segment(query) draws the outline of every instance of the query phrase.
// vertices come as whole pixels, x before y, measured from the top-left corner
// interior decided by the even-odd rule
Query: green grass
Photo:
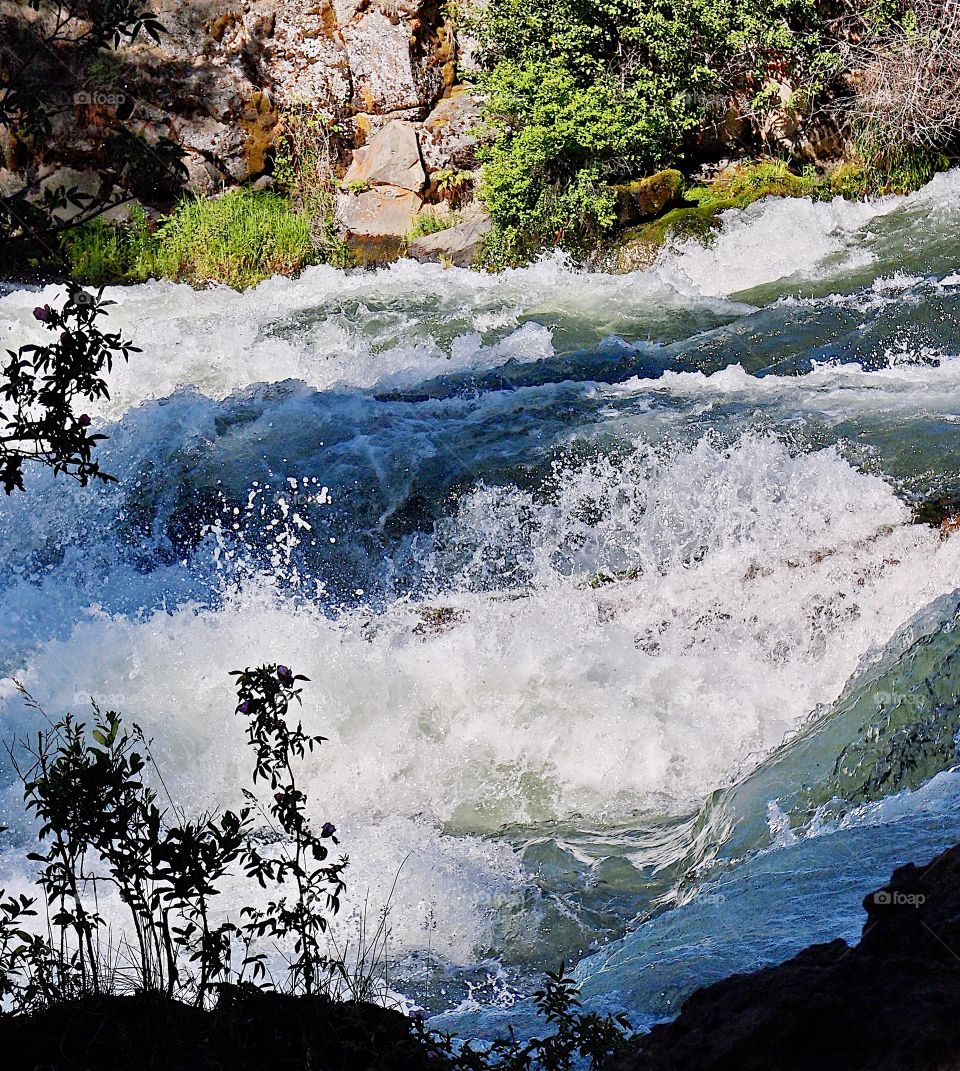
[[[452,211],[442,212],[436,211],[423,211],[418,215],[414,224],[406,237],[408,243],[418,238],[427,236],[447,230],[456,225],[459,221],[458,214]]]
[[[74,277],[86,284],[137,282],[152,277],[163,277],[200,286],[212,281],[238,289],[250,286],[276,274],[293,275],[311,264],[329,261],[344,264],[342,249],[315,239],[316,222],[310,212],[297,208],[290,199],[277,193],[238,189],[214,198],[195,197],[181,202],[172,214],[151,230],[141,212],[125,224],[114,226],[99,220],[66,234],[63,243]]]

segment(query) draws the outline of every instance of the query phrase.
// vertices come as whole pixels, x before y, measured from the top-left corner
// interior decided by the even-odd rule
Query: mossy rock
[[[815,194],[819,184],[817,179],[795,174],[782,161],[759,161],[761,162],[736,164],[720,172],[709,185],[693,187],[687,191],[686,198],[702,206],[715,206],[720,203],[732,204],[742,208],[767,196],[784,197],[800,197]]]
[[[623,231],[617,241],[614,255],[615,269],[624,272],[644,269],[652,264],[663,245],[670,240],[696,239],[707,243],[719,227],[721,213],[730,208],[742,209],[768,196],[784,197],[823,196],[827,191],[826,180],[812,176],[795,174],[781,161],[760,161],[751,163],[739,163],[725,169],[708,184],[690,187],[683,192],[683,204],[670,210],[655,220]]]
[[[676,207],[655,221],[624,231],[618,239],[615,256],[617,270],[625,272],[648,268],[654,261],[659,251],[668,240],[692,238],[707,242],[720,225],[720,214],[724,209],[738,207],[737,202],[727,201],[714,204]]]
[[[612,187],[616,197],[616,209],[617,219],[621,226],[628,226],[644,220],[654,219],[680,200],[685,180],[678,170],[668,169],[652,175]]]

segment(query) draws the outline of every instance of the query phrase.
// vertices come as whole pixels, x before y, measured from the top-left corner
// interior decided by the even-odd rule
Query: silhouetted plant
[[[29,918],[36,916],[35,898],[0,893],[0,1004],[13,996],[22,988],[26,979],[29,962],[29,950],[34,936],[25,927]],[[0,827],[0,833],[5,832],[5,827]]]
[[[128,733],[116,712],[102,713],[96,706],[93,730],[69,716],[38,735],[36,745],[24,746],[30,762],[15,754],[12,760],[22,781],[28,809],[40,819],[39,838],[46,851],[29,853],[28,858],[40,864],[39,883],[52,907],[50,947],[64,977],[53,987],[65,993],[108,991],[100,935],[103,917],[86,905],[91,896],[97,902],[97,885],[112,885],[130,914],[135,944],[131,959],[137,987],[173,995],[191,993],[202,1006],[215,984],[230,977],[232,941],[238,930],[230,921],[212,922],[209,903],[218,892],[217,883],[244,852],[250,825],[249,810],[187,821],[176,807],[160,809],[155,791],[144,783],[147,744],[137,726]],[[184,960],[197,966],[196,977],[184,978]],[[98,860],[106,869],[94,869]]]
[[[443,1057],[455,1071],[569,1071],[585,1065],[595,1071],[602,1068],[613,1054],[623,1047],[629,1035],[630,1025],[626,1017],[583,1012],[576,980],[566,974],[565,964],[561,964],[558,971],[546,974],[543,988],[532,995],[538,1016],[555,1029],[552,1034],[520,1040],[513,1031],[481,1047],[469,1042],[459,1046],[449,1034],[429,1032],[420,1023],[419,1034],[424,1044],[439,1056]]]
[[[0,373],[0,480],[6,493],[23,489],[23,467],[30,461],[75,478],[83,486],[91,480],[111,481],[115,478],[103,472],[92,456],[93,448],[106,436],[90,432],[91,416],[76,412],[77,402],[110,398],[104,375],[110,372],[116,359],[128,360],[130,354],[140,350],[117,333],[103,333],[96,324],[111,302],[103,299],[102,290],[95,296],[73,283],[67,285],[67,299],[62,309],[55,309],[48,304],[34,309],[34,316],[56,335],[56,339],[46,346],[24,345],[16,352],[8,349],[6,362]]]
[[[287,721],[292,701],[300,702],[300,677],[283,665],[238,671],[238,713],[246,716],[246,736],[254,752],[253,783],[268,785],[274,800],[265,806],[250,789],[244,791],[252,807],[189,818],[167,793],[169,807],[162,807],[145,777],[152,762],[148,742],[135,724],[128,731],[119,714],[96,707],[91,726],[68,715],[9,754],[22,783],[27,810],[38,819],[40,849],[27,857],[39,865],[38,881],[48,904],[48,936],[34,936],[24,922],[33,911],[33,900],[0,896],[0,1000],[16,992],[15,1004],[43,1002],[114,990],[124,970],[132,972],[136,988],[192,999],[202,1007],[220,982],[241,981],[248,968],[261,983],[267,977],[267,954],[253,947],[265,938],[280,945],[289,970],[289,989],[307,994],[340,992],[329,980],[346,970],[324,951],[328,916],[339,911],[346,859],[328,862],[329,848],[339,842],[329,821],[315,831],[305,813],[307,798],[297,782],[300,765],[324,738],[306,733],[301,722]],[[265,907],[243,907],[239,923],[210,910],[225,877],[238,866],[264,888],[289,884],[293,892],[273,898]],[[116,953],[128,962],[120,968],[105,948],[104,920],[98,905],[105,887],[112,887],[129,912],[133,935]],[[253,831],[253,806],[275,836],[275,849],[268,854]],[[28,704],[46,718],[39,706],[24,692]]]
[[[273,664],[237,672],[238,713],[247,718],[247,738],[256,755],[252,781],[265,781],[275,796],[267,811],[248,789],[245,794],[275,831],[282,832],[279,856],[265,856],[252,842],[248,847],[244,864],[247,873],[265,888],[268,882],[279,885],[292,878],[297,895],[272,900],[265,909],[246,907],[241,912],[246,919],[243,930],[253,938],[293,939],[294,954],[288,961],[291,989],[311,994],[321,990],[334,965],[324,953],[321,938],[328,926],[327,913],[338,913],[347,858],[328,864],[329,844],[338,844],[335,825],[326,821],[316,833],[305,816],[306,796],[297,783],[296,766],[326,738],[306,734],[300,721],[292,726],[286,721],[291,702],[301,703],[301,691],[296,684],[309,678],[294,674],[287,666]],[[249,956],[256,978],[266,973],[263,955]]]

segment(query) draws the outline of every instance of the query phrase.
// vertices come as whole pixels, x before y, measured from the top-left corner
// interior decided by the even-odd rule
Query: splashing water
[[[956,765],[960,538],[910,521],[914,501],[960,491],[956,391],[960,370],[960,173],[951,171],[914,196],[861,205],[770,200],[727,215],[713,244],[670,247],[650,271],[619,277],[581,273],[558,257],[494,277],[403,262],[371,273],[312,268],[297,280],[272,280],[242,294],[156,283],[113,290],[114,319],[145,351],[116,375],[98,417],[110,438],[101,454],[119,484],[84,490],[36,474],[24,496],[0,502],[0,661],[53,713],[82,710],[89,697],[125,712],[146,730],[171,790],[198,805],[234,803],[247,766],[226,671],[273,659],[305,672],[308,727],[328,737],[306,779],[316,817],[335,818],[351,858],[347,903],[333,930],[338,943],[356,940],[366,906],[390,902],[391,984],[455,1029],[483,1034],[523,1018],[538,969],[574,958],[592,1004],[626,1010],[641,1024],[670,1014],[689,990],[726,972],[783,959],[808,942],[857,932],[859,898],[897,862],[945,846],[960,833]],[[34,339],[36,292],[16,289],[0,299],[0,332],[10,347]],[[0,694],[7,738],[33,724],[14,687]],[[23,839],[29,832],[8,770],[2,819]],[[15,846],[0,861],[4,885],[29,884]]]

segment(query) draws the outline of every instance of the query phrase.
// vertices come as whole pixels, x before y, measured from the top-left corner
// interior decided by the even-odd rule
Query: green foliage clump
[[[110,224],[100,219],[68,232],[62,242],[72,276],[86,284],[142,282],[151,277],[163,277],[200,286],[214,281],[241,290],[276,274],[293,275],[314,263],[348,264],[348,255],[332,232],[331,217],[325,215],[321,226],[313,209],[301,207],[282,193],[239,188],[215,197],[197,197],[184,201],[156,227],[150,227],[142,210],[133,212],[128,223]]]
[[[821,189],[821,178],[813,171],[807,171],[799,175],[790,170],[783,160],[766,160],[748,164],[737,164],[725,169],[708,186],[694,187],[686,191],[686,198],[704,207],[743,207],[766,196],[791,197],[818,196]]]
[[[458,215],[451,211],[421,211],[417,217],[413,226],[407,235],[407,241],[441,232],[455,226],[459,219]]]
[[[762,85],[769,70],[792,69],[809,78],[820,56],[817,0],[651,0],[605,0],[583,4],[581,0],[493,0],[475,20],[485,66],[480,78],[491,142],[483,152],[485,165],[480,191],[495,224],[485,255],[492,266],[521,261],[551,242],[576,250],[612,228],[615,218],[615,199],[609,182],[655,168],[677,158],[686,136],[697,127],[716,96],[723,93],[734,71],[737,81]]]
[[[198,285],[214,280],[235,288],[247,287],[275,274],[293,274],[316,261],[309,216],[293,207],[288,199],[272,192],[238,189],[214,198],[197,197],[184,202],[146,241],[134,267],[134,273],[143,277],[157,275]]]
[[[66,231],[61,240],[62,249],[69,266],[71,276],[83,285],[102,286],[124,282],[139,282],[149,277],[143,273],[151,241],[151,231],[142,206],[136,205],[130,210],[128,221],[112,224],[101,217]]]

